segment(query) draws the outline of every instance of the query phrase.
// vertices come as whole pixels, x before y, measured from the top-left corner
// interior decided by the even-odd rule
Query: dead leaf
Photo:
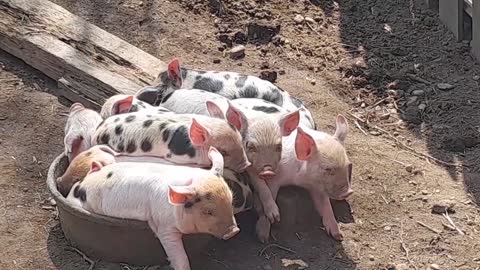
[[[298,265],[297,269],[304,269],[308,268],[308,264],[302,260],[300,259],[296,259],[292,260],[290,259],[285,258],[281,259],[282,264],[284,267],[288,267],[292,265]]]

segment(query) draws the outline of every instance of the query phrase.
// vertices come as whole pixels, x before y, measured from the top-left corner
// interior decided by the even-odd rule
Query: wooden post
[[[472,39],[471,43],[472,53],[474,54],[478,61],[480,61],[480,4],[479,0],[473,0],[472,7]]]
[[[463,0],[439,0],[439,14],[440,18],[444,24],[448,27],[450,31],[452,31],[458,41],[463,40]]]
[[[428,8],[438,12],[439,8],[439,0],[425,0],[425,2]]]
[[[45,0],[0,0],[0,48],[21,59],[59,83],[60,95],[73,102],[81,102],[90,107],[97,108],[110,96],[119,93],[133,94],[140,88],[153,82],[157,75],[165,69],[165,64],[151,55],[141,50],[74,15],[57,5]]]

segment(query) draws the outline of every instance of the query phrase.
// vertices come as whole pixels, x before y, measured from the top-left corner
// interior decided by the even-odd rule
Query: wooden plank
[[[463,40],[463,0],[439,0],[439,14],[440,18],[444,24],[448,27],[450,31],[452,31],[458,41]]]
[[[73,102],[81,102],[90,107],[97,107],[109,96],[119,93],[134,93],[143,86],[151,84],[159,73],[165,69],[165,63],[136,47],[72,14],[61,7],[46,0],[0,0],[0,48],[24,61],[53,79],[59,81],[59,95],[63,96]]]
[[[470,44],[471,44],[472,52],[474,54],[478,61],[480,61],[480,3],[478,0],[474,0],[472,4],[472,40]]]
[[[473,7],[473,1],[471,0],[464,0],[464,5],[463,7],[466,13],[471,17],[472,17]]]
[[[428,8],[438,12],[439,8],[439,0],[425,0],[425,2]]]

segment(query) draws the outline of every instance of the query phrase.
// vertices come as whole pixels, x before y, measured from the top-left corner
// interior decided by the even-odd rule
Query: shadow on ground
[[[352,77],[358,95],[367,99],[367,107],[388,96],[394,96],[399,107],[398,111],[401,119],[407,123],[409,128],[417,137],[426,141],[429,155],[449,163],[464,164],[462,177],[462,169],[454,166],[445,166],[453,181],[464,181],[467,192],[473,195],[476,201],[480,203],[480,163],[477,162],[480,156],[480,93],[479,84],[480,67],[470,52],[468,41],[456,42],[455,38],[440,21],[436,12],[427,9],[423,1],[389,1],[381,5],[376,0],[360,1],[315,1],[311,2],[323,8],[328,17],[335,13],[339,14],[341,23],[340,28],[341,38],[345,49],[355,58],[362,57],[367,66],[354,66],[341,70],[347,77]],[[389,104],[379,103],[384,106]]]

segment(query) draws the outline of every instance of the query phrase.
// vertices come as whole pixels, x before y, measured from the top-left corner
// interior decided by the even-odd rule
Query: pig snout
[[[224,240],[228,240],[240,232],[240,230],[237,225],[234,225],[230,227],[227,232],[223,235],[222,239]]]
[[[269,180],[273,178],[276,175],[274,171],[272,166],[266,165],[268,166],[264,166],[263,170],[258,174],[259,178],[263,179],[264,180]]]
[[[243,172],[244,171],[249,167],[252,165],[249,161],[245,161],[247,162],[240,164],[242,165],[239,165],[235,171],[239,173]]]
[[[340,200],[344,200],[348,198],[351,194],[353,194],[354,191],[350,188],[346,191],[346,192],[338,196],[338,197]]]

